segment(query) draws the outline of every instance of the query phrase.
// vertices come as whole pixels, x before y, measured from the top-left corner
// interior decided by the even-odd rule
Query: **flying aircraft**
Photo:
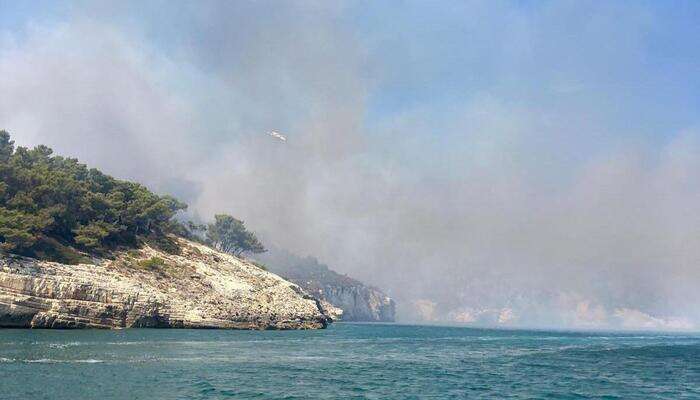
[[[283,135],[275,131],[270,131],[269,134],[271,136],[282,141],[282,142],[286,142],[287,140],[287,138]]]

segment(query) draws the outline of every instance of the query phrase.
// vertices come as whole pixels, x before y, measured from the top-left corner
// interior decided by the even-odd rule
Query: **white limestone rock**
[[[136,251],[119,253],[115,260],[98,260],[93,264],[68,265],[12,256],[0,256],[0,327],[49,328],[117,328],[140,327],[178,328],[271,329],[324,329],[330,321],[332,312],[296,285],[239,258],[221,253],[199,244],[181,239],[182,251],[181,255],[170,255],[149,247]],[[150,269],[139,262],[154,257],[160,258],[165,262]]]

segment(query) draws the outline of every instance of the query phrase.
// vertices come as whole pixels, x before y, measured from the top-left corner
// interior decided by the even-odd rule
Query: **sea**
[[[67,400],[90,399],[517,399],[700,399],[700,334],[574,332],[535,330],[508,330],[406,325],[335,323],[325,330],[305,331],[252,331],[135,329],[110,331],[98,330],[0,330],[0,399],[46,399]]]

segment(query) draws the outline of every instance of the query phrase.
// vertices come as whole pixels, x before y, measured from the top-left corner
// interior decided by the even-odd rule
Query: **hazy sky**
[[[45,144],[117,176],[137,180],[160,192],[174,194],[190,204],[192,216],[207,219],[217,211],[235,214],[271,242],[302,255],[310,253],[337,270],[382,287],[399,302],[399,317],[404,320],[582,328],[700,329],[700,39],[700,2],[460,1],[327,2],[237,1],[31,2],[0,0],[0,124],[22,145]],[[269,130],[282,131],[289,139],[284,144],[266,135]]]

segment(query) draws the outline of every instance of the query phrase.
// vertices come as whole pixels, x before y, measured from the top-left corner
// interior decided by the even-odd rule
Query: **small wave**
[[[83,363],[88,364],[103,363],[105,360],[91,359],[83,359],[69,360],[47,359],[35,359],[33,360],[17,360],[15,361],[26,363],[46,363],[50,364],[57,363]]]
[[[639,346],[631,345],[604,346],[603,348],[577,349],[564,350],[564,352],[570,352],[574,354],[583,354],[584,351],[586,355],[599,355],[621,357],[637,357],[661,359],[666,358],[697,359],[700,355],[700,344],[695,343],[689,344],[654,344]]]
[[[84,345],[87,343],[77,342],[70,342],[68,343],[48,343],[48,347],[51,348],[58,349],[62,349],[71,347],[75,347]]]
[[[134,341],[126,341],[124,342],[108,342],[104,343],[105,345],[118,346],[142,345],[147,344],[152,346],[153,345],[159,343],[157,342]]]

